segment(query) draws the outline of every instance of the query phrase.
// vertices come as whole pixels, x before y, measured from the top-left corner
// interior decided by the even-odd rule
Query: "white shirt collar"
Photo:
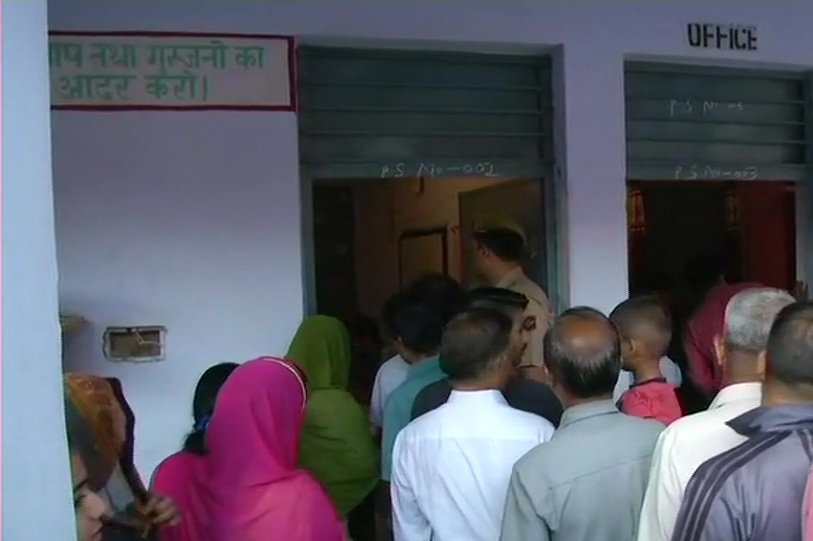
[[[746,400],[751,401],[760,401],[762,394],[762,384],[759,382],[748,382],[729,385],[721,389],[709,407],[710,410],[735,402]]]
[[[486,403],[504,405],[508,405],[501,391],[494,389],[474,391],[466,391],[452,390],[447,403],[462,403],[466,404],[475,403]]]

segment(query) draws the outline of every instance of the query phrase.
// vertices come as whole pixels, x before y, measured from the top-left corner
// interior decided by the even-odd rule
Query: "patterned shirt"
[[[689,483],[677,520],[672,541],[802,541],[802,510],[805,488],[813,454],[813,404],[792,404],[790,405],[756,408],[730,421],[729,426],[750,439],[740,445],[707,461],[697,470]]]

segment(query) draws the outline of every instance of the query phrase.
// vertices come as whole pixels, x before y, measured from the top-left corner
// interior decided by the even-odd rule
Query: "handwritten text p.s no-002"
[[[427,162],[400,162],[382,165],[380,171],[380,178],[407,178],[411,177],[428,178],[446,176],[456,176],[500,177],[493,162],[484,161],[476,162],[441,164]]]

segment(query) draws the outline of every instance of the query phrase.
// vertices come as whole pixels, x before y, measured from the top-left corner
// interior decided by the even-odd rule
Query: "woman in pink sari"
[[[194,422],[193,429],[186,437],[182,450],[165,459],[155,470],[151,485],[152,489],[173,499],[180,510],[183,519],[179,524],[162,528],[159,532],[159,541],[199,541],[205,537],[202,528],[205,521],[206,513],[202,482],[205,478],[206,453],[205,435],[213,413],[218,393],[228,378],[238,365],[234,363],[222,363],[213,366],[206,370],[199,380],[194,391],[192,412]]]
[[[344,541],[344,531],[339,515],[323,489],[308,473],[297,466],[300,440],[307,396],[305,382],[296,368],[287,362],[270,358],[262,358],[245,363],[235,370],[221,390],[207,434],[207,481],[206,500],[208,516],[205,530],[212,541]]]

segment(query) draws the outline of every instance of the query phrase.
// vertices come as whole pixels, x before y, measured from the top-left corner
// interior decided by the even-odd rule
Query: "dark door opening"
[[[640,181],[628,183],[629,289],[631,295],[658,292],[666,295],[674,320],[673,344],[668,354],[686,371],[686,364],[681,342],[684,325],[702,299],[688,279],[687,267],[694,257],[725,250],[730,267],[730,280],[752,281],[792,291],[796,280],[796,221],[795,184],[790,182],[673,182]]]
[[[741,279],[760,282],[766,285],[791,290],[796,280],[795,188],[793,183],[761,182],[706,182],[696,184],[669,182],[630,182],[629,197],[630,293],[647,288],[649,281],[658,276],[671,282],[677,294],[687,288],[685,272],[686,265],[694,256],[725,248],[735,262],[735,272]]]

